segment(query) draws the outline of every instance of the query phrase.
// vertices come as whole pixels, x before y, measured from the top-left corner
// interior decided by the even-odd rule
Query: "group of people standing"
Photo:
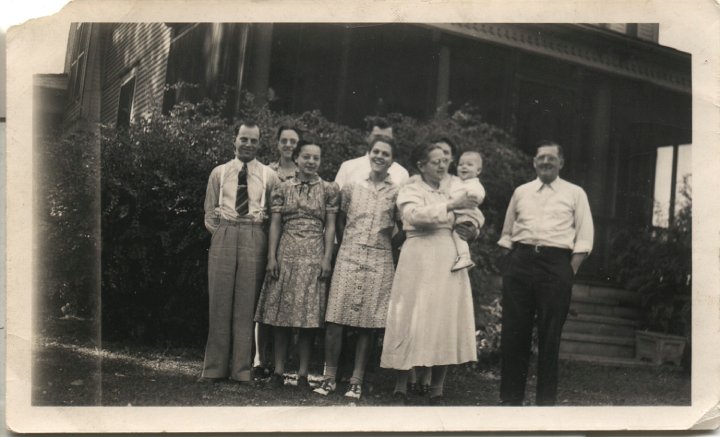
[[[475,150],[460,154],[456,176],[448,173],[458,153],[453,142],[442,137],[419,146],[413,161],[419,174],[412,176],[395,161],[396,149],[391,126],[380,119],[368,134],[366,155],[342,163],[334,182],[324,181],[319,176],[324,144],[308,139],[294,126],[281,126],[277,133],[278,161],[266,166],[256,159],[260,146],[260,127],[246,120],[236,131],[235,158],[213,169],[208,182],[205,203],[205,225],[212,235],[209,257],[209,330],[201,381],[252,381],[254,339],[262,363],[270,361],[267,346],[272,338],[272,361],[266,383],[282,387],[287,353],[293,330],[297,330],[298,388],[310,390],[308,377],[314,332],[325,327],[323,382],[313,390],[320,396],[336,392],[339,361],[345,330],[354,330],[356,338],[353,372],[344,395],[358,400],[363,394],[363,379],[376,334],[384,331],[379,366],[397,370],[393,398],[403,404],[414,367],[430,368],[426,387],[431,405],[442,404],[447,366],[476,360],[475,322],[468,268],[473,266],[467,243],[477,237],[485,219],[478,208],[486,194],[478,178],[482,170],[482,156]],[[538,405],[555,403],[559,337],[569,304],[572,277],[592,246],[592,220],[583,190],[557,177],[562,164],[562,148],[554,143],[541,144],[534,163],[539,179],[516,189],[508,209],[500,245],[513,251],[500,261],[504,277],[503,304],[512,300],[503,317],[503,374],[500,397],[504,404],[522,405],[532,329],[536,312],[540,334],[540,362]],[[399,258],[394,257],[394,250],[401,246]]]

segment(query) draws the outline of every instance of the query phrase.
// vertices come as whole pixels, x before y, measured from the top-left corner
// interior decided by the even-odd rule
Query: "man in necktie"
[[[500,396],[503,405],[523,405],[529,361],[533,326],[537,317],[539,348],[536,405],[555,405],[557,396],[558,358],[562,330],[569,309],[574,276],[586,256],[591,252],[593,244],[593,222],[586,194],[581,188],[560,178],[558,173],[564,164],[562,147],[553,141],[540,141],[533,164],[538,178],[515,189],[507,210],[499,244],[503,252],[499,264],[503,278],[501,347],[502,351],[502,362]]]
[[[269,200],[271,191],[279,181],[275,172],[255,159],[259,148],[260,128],[254,123],[246,121],[237,128],[235,142],[235,158],[213,169],[209,178],[204,206],[205,212],[205,226],[212,235],[208,264],[209,308],[209,330],[201,381],[219,381],[227,378],[240,382],[251,381],[252,348],[254,333],[254,314],[256,301],[264,278],[267,248],[266,222],[269,216]]]

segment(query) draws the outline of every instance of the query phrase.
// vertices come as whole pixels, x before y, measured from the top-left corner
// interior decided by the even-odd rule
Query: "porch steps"
[[[586,334],[603,335],[627,338],[634,338],[637,323],[633,320],[625,318],[590,314],[569,314],[563,329],[567,332]]]
[[[562,335],[562,339],[559,352],[569,354],[592,355],[605,357],[622,358],[633,358],[635,355],[635,338],[588,334],[584,334],[564,332]]]
[[[639,297],[636,293],[604,284],[576,283],[573,288],[570,309],[561,338],[560,355],[562,359],[590,362],[607,365],[628,366],[642,365],[635,358],[635,331],[639,314]]]
[[[605,357],[596,355],[570,354],[564,353],[560,353],[560,359],[573,361],[588,362],[595,364],[617,367],[652,367],[653,363],[632,358]]]

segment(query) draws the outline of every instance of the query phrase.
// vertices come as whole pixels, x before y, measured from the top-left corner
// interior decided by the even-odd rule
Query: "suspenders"
[[[219,192],[217,204],[218,209],[222,205],[223,191],[223,186],[225,178],[226,167],[234,161],[230,161],[224,164],[220,168],[220,177]],[[268,168],[264,165],[262,165],[262,191],[260,203],[260,208],[264,210],[266,198],[266,188],[267,174]],[[243,165],[247,165],[246,163]]]

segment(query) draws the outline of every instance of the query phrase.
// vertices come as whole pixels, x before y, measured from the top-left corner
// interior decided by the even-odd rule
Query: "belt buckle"
[[[537,254],[541,253],[540,252],[540,246],[538,245],[533,245],[533,251]]]

